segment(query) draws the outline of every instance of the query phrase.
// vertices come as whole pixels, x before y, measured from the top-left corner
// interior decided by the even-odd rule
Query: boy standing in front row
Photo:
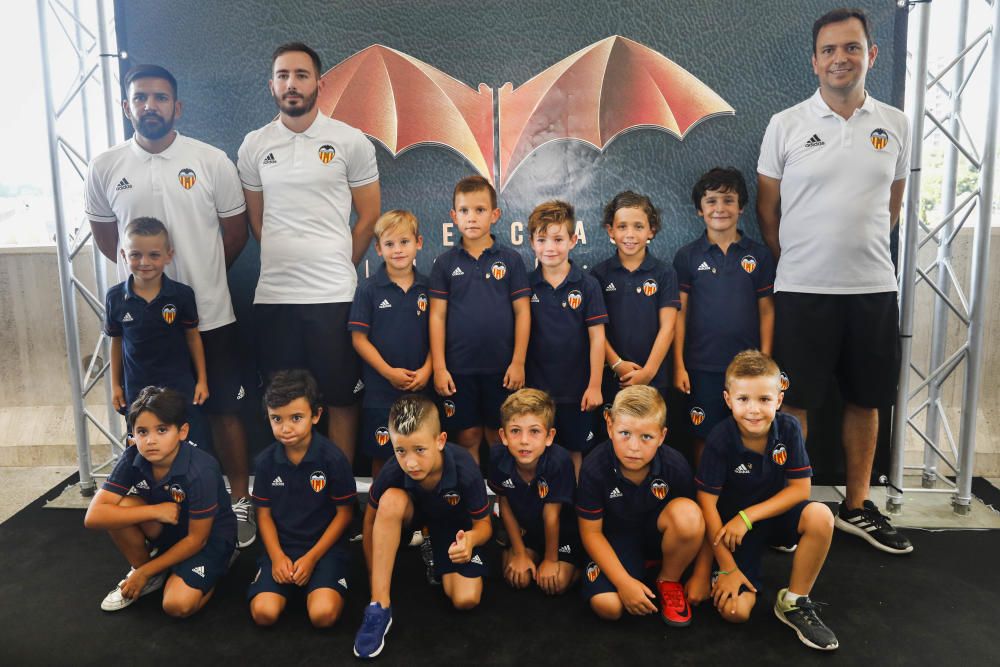
[[[256,459],[253,498],[257,511],[258,528],[265,550],[258,559],[258,571],[248,590],[251,615],[258,626],[274,625],[297,588],[305,591],[309,618],[315,627],[330,627],[339,619],[348,587],[349,557],[344,533],[351,521],[356,497],[356,487],[350,464],[337,446],[313,428],[322,414],[316,382],[305,369],[275,372],[265,392],[264,403],[275,440]]]
[[[796,545],[789,586],[778,591],[774,611],[779,620],[793,628],[802,642],[813,649],[832,650],[839,646],[835,636],[818,617],[816,605],[808,598],[831,545],[834,519],[831,510],[822,503],[809,501],[811,469],[798,422],[794,417],[777,412],[782,400],[780,372],[773,359],[753,349],[739,353],[727,368],[725,400],[733,414],[714,428],[707,441],[697,476],[698,500],[705,517],[707,539],[711,541],[720,571],[712,589],[715,605],[725,620],[738,623],[748,620],[761,584],[760,573],[761,552],[766,545],[789,547]]]
[[[370,575],[371,598],[355,640],[354,652],[357,657],[373,658],[383,650],[385,636],[392,624],[390,591],[393,568],[403,529],[407,526],[428,526],[434,551],[434,567],[445,593],[456,609],[467,610],[479,605],[486,568],[479,548],[490,539],[492,532],[489,504],[479,468],[466,450],[447,442],[447,434],[442,431],[437,407],[428,397],[411,393],[398,399],[389,411],[389,427],[395,458],[388,461],[371,487],[364,519],[363,546]]]
[[[572,206],[562,201],[551,201],[538,205],[529,216],[529,237],[539,265],[528,277],[531,288],[531,332],[528,350],[527,381],[529,386],[548,392],[556,404],[555,423],[558,442],[571,453],[575,473],[579,472],[583,455],[594,443],[594,419],[590,411],[602,405],[601,387],[605,353],[604,327],[609,320],[599,284],[593,276],[585,274],[569,260],[569,253],[577,242],[575,213]]]
[[[430,279],[430,338],[436,391],[442,397],[446,431],[479,462],[479,448],[484,436],[489,444],[497,442],[500,407],[508,393],[523,387],[531,316],[528,299],[531,293],[520,254],[496,241],[490,230],[501,214],[493,186],[479,175],[460,180],[454,190],[451,217],[462,236],[461,242],[438,257],[433,266]]]
[[[545,392],[531,388],[523,388],[508,397],[501,408],[501,443],[491,448],[488,483],[499,498],[500,515],[509,536],[510,547],[502,553],[504,577],[514,588],[526,588],[534,581],[546,593],[552,595],[564,593],[575,579],[583,554],[572,506],[576,479],[569,452],[552,442],[558,432],[552,427],[556,405]]]
[[[704,519],[694,500],[694,483],[691,469],[680,453],[665,444],[666,406],[659,392],[650,386],[630,386],[618,393],[606,418],[609,441],[598,446],[585,459],[581,470],[576,503],[581,540],[592,561],[586,568],[583,592],[595,613],[605,620],[618,620],[624,611],[636,616],[656,613],[654,599],[659,598],[661,617],[670,626],[687,626],[692,614],[679,578],[698,553],[704,538]],[[654,594],[643,581],[646,559],[662,560]]]

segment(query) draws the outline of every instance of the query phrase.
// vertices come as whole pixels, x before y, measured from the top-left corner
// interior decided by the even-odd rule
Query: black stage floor
[[[899,665],[945,664],[966,667],[998,664],[997,611],[1000,607],[1000,531],[910,532],[915,554],[899,557],[878,553],[856,538],[838,534],[813,598],[830,604],[821,613],[840,638],[841,649],[824,655],[800,645],[793,632],[778,622],[771,610],[774,593],[786,581],[791,556],[773,552],[765,557],[765,591],[748,625],[730,627],[706,604],[697,609],[690,629],[669,629],[655,617],[629,618],[615,624],[599,622],[586,608],[577,591],[553,600],[535,591],[512,592],[493,570],[480,608],[467,614],[451,611],[441,590],[425,585],[418,550],[407,549],[399,556],[394,593],[394,623],[379,664],[587,664],[722,665],[816,663]],[[159,608],[159,593],[145,597],[126,610],[111,615],[98,609],[101,599],[128,569],[106,536],[83,529],[81,511],[43,510],[41,498],[0,526],[0,665],[169,665],[176,667],[210,664],[298,665],[341,664],[353,662],[352,643],[368,598],[359,546],[355,545],[355,575],[345,614],[333,630],[317,631],[310,627],[302,601],[293,602],[277,627],[259,630],[252,624],[245,601],[245,589],[255,571],[256,544],[241,556],[206,608],[193,618],[179,621],[166,617]]]

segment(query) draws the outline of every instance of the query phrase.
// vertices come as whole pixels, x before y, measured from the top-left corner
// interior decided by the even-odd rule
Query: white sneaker
[[[124,580],[117,585],[113,590],[106,595],[101,604],[101,609],[105,611],[118,611],[134,603],[138,598],[158,590],[163,587],[166,579],[167,572],[162,572],[149,578],[147,582],[136,598],[125,598],[121,592],[121,586]],[[132,567],[126,576],[126,580],[135,571]]]
[[[257,528],[256,525],[254,508],[247,497],[242,497],[232,504],[232,509],[236,517],[237,525],[237,548],[244,549],[249,546],[255,541]]]
[[[421,546],[424,542],[424,538],[421,530],[413,531],[408,547],[416,547]]]

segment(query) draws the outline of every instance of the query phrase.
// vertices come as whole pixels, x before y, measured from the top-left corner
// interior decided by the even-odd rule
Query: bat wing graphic
[[[681,139],[698,122],[717,115],[736,113],[730,105],[700,80],[663,55],[639,43],[620,36],[611,36],[579,51],[552,66],[515,89],[509,82],[499,89],[499,189],[503,189],[518,168],[531,153],[548,142],[563,139],[577,139],[602,150],[618,135],[632,128],[649,127],[662,129]]]
[[[467,159],[478,172],[492,182],[494,157],[493,90],[482,83],[477,91],[422,61],[390,48],[376,44],[363,49],[327,71],[321,78],[325,83],[318,100],[320,112],[357,128],[382,144],[395,156],[412,147],[423,144],[439,144],[449,147]]]

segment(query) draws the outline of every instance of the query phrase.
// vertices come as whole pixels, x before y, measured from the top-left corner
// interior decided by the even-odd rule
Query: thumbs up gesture
[[[449,547],[448,552],[449,557],[452,562],[458,564],[470,562],[472,556],[473,546],[472,542],[467,536],[465,530],[459,530],[456,535],[455,540]]]

